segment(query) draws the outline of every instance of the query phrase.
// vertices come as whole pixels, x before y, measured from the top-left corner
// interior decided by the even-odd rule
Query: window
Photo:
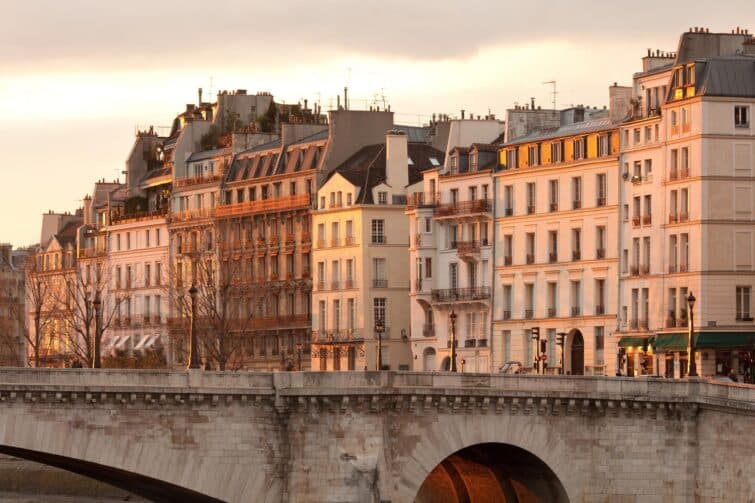
[[[606,174],[598,174],[596,178],[596,196],[597,194],[596,206],[606,206]]]
[[[527,214],[533,214],[535,211],[536,191],[536,187],[535,183],[527,183]]]
[[[352,204],[352,193],[350,192],[348,193],[347,194],[347,206],[351,206]]]
[[[432,278],[432,258],[430,257],[426,257],[425,260],[425,278]]]
[[[325,280],[325,263],[323,262],[318,262],[317,267],[317,273],[318,281],[321,285],[321,289],[322,288]]]
[[[557,315],[558,295],[558,290],[556,282],[547,282],[547,317],[554,317]]]
[[[644,129],[645,137],[645,142],[650,142],[652,139],[652,129],[650,126],[646,126]]]
[[[644,161],[644,165],[645,177],[648,178],[652,173],[652,159],[647,159],[645,160]]]
[[[582,204],[581,205],[582,197],[582,181],[581,177],[573,177],[572,180],[572,189],[573,209],[577,209],[581,208]]]
[[[373,287],[378,288],[387,288],[386,269],[386,258],[373,258]]]
[[[571,283],[571,303],[572,307],[571,312],[572,316],[579,316],[581,313],[581,281],[577,280],[573,280]]]
[[[355,302],[353,298],[347,300],[347,330],[355,330],[356,319]]]
[[[558,180],[549,180],[549,208],[551,212],[558,211]]]
[[[594,327],[595,349],[596,353],[595,357],[596,361],[595,360],[596,365],[604,365],[604,358],[603,354],[604,350],[604,327],[598,326]]]
[[[539,164],[539,145],[528,146],[528,166],[534,166]]]
[[[582,159],[584,156],[584,151],[583,146],[587,139],[579,138],[572,141],[573,151],[573,159],[576,160]]]
[[[518,148],[514,148],[506,151],[506,169],[519,168],[518,161]]]
[[[513,241],[513,236],[510,234],[504,236],[504,265],[512,265]]]
[[[149,263],[145,263],[144,268],[144,286],[146,287],[150,286],[151,280],[151,266]]]
[[[513,194],[514,194],[512,185],[504,186],[504,208],[505,216],[513,216],[514,199]]]
[[[384,233],[384,220],[380,219],[373,219],[371,223],[372,239],[372,244],[385,244],[386,241]]]
[[[320,223],[319,225],[318,223],[318,246],[320,247],[324,247],[325,245],[325,227],[324,223]]]
[[[334,331],[339,332],[341,327],[340,326],[341,311],[340,306],[340,300],[336,299],[333,302],[333,321],[332,326]]]
[[[734,106],[734,121],[735,127],[748,128],[749,126],[749,106]]]
[[[458,263],[449,263],[449,275],[450,289],[454,289],[458,288]]]
[[[554,263],[558,261],[558,232],[554,230],[548,232],[548,239],[549,261],[550,263]]]
[[[689,176],[689,147],[683,147],[681,150],[681,170],[680,177],[684,178]]]
[[[610,154],[610,140],[611,136],[610,133],[606,135],[600,135],[598,138],[598,156],[606,156]]]
[[[354,237],[353,232],[353,221],[351,220],[347,220],[346,223],[345,228],[347,244],[353,244]]]
[[[326,301],[319,301],[319,330],[324,333],[326,329],[327,311],[327,306]]]
[[[126,234],[126,246],[129,251],[131,248],[131,233],[129,232],[127,233]]]
[[[605,226],[596,226],[596,259],[601,259],[605,258],[606,236],[606,230]]]
[[[289,183],[289,194],[292,195],[296,195],[297,193],[297,183],[294,181],[293,181]]]
[[[160,229],[155,229],[155,246],[160,246]]]
[[[510,319],[513,302],[513,286],[509,284],[503,286],[503,306],[504,310],[503,315],[503,319]]]
[[[633,131],[633,137],[635,146],[636,145],[640,143],[641,139],[641,132],[639,128],[635,128]]]
[[[751,304],[751,286],[736,286],[736,320],[741,321],[752,321],[750,306]]]
[[[378,194],[378,204],[385,205],[387,204],[387,194],[389,194],[385,191],[379,191]]]
[[[535,233],[526,233],[526,263],[530,264],[534,263],[535,235]]]
[[[581,260],[581,228],[572,228],[572,260]]]
[[[149,229],[145,231],[145,247],[149,247],[151,246],[150,241],[150,231]]]
[[[430,234],[428,233],[432,233],[432,219],[429,217],[425,217],[424,220],[425,225],[425,229],[424,232]]]
[[[605,314],[605,279],[595,279],[595,315],[601,315]]]
[[[669,180],[674,180],[678,178],[678,161],[679,153],[678,149],[673,149],[670,151]]]
[[[552,142],[550,146],[551,150],[551,163],[558,163],[564,161],[563,153],[564,149],[564,144],[563,139],[562,141]]]
[[[373,298],[373,327],[378,323],[376,322],[381,322],[385,328],[387,328],[386,324],[387,318],[387,298]]]

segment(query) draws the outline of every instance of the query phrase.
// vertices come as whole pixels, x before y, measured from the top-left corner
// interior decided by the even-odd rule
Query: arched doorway
[[[571,375],[584,375],[584,340],[580,330],[575,330],[572,336],[570,355],[570,371]]]
[[[431,347],[427,347],[423,352],[423,371],[433,371],[437,370],[436,361],[436,353],[435,349]]]
[[[452,454],[435,467],[425,479],[414,500],[415,503],[468,503],[499,502],[513,503],[538,502],[569,503],[568,497],[564,488],[557,476],[543,461],[528,451],[512,445],[495,443],[484,443],[468,447]]]

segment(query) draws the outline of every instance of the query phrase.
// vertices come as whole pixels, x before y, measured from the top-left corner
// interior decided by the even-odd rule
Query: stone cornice
[[[273,406],[280,412],[323,411],[339,412],[352,411],[383,413],[501,413],[563,416],[576,415],[638,415],[652,417],[687,417],[703,409],[715,409],[738,414],[755,415],[755,387],[746,385],[721,385],[702,380],[680,381],[676,380],[596,377],[515,376],[397,372],[376,372],[232,373],[188,371],[143,371],[68,369],[2,369],[0,373],[0,404],[18,403],[75,406],[115,405],[182,406],[256,405]]]

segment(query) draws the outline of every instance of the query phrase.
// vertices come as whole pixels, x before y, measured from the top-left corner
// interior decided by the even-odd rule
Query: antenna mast
[[[556,110],[557,85],[557,84],[556,80],[552,80],[550,81],[546,81],[542,83],[543,85],[550,84],[552,85],[552,104],[553,110]]]

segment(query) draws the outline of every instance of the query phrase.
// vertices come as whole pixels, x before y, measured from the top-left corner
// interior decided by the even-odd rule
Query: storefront
[[[653,375],[655,370],[654,359],[654,354],[652,344],[652,338],[637,336],[625,336],[620,339],[618,343],[617,373],[621,375],[633,377],[643,375]]]
[[[729,375],[733,369],[733,376],[740,382],[753,382],[753,361],[755,357],[755,332],[711,331],[695,333],[695,344],[697,368],[699,376]],[[689,335],[686,331],[675,333],[658,333],[653,342],[654,350],[659,355],[658,359],[663,368],[659,369],[659,374],[671,378],[684,378],[687,372]]]

